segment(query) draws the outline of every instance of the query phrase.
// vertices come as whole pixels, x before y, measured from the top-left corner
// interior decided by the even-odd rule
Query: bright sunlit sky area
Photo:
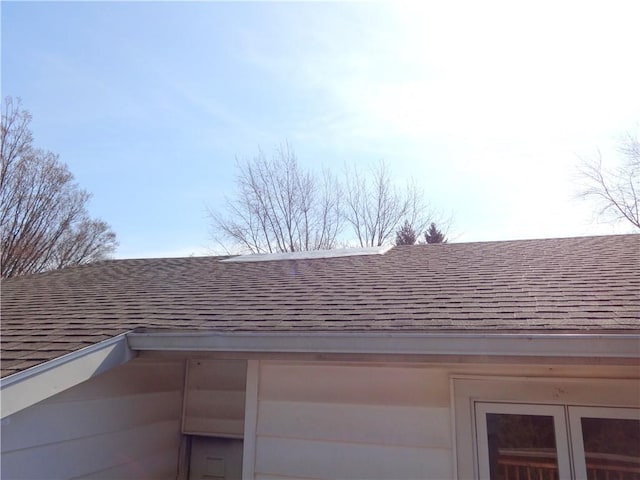
[[[120,240],[116,258],[206,254],[213,246],[206,209],[220,209],[234,188],[236,158],[253,158],[260,148],[268,154],[287,141],[305,168],[327,167],[338,175],[346,163],[365,169],[383,159],[400,186],[412,178],[423,189],[432,206],[455,218],[448,235],[455,242],[627,233],[628,226],[603,222],[594,216],[594,204],[577,198],[579,157],[592,158],[599,149],[605,162],[615,161],[618,138],[640,128],[640,1],[516,2],[469,1],[345,3],[329,2],[2,2],[2,96],[20,97],[33,118],[31,126],[36,146],[58,153],[83,188],[91,192],[90,214],[109,222]]]

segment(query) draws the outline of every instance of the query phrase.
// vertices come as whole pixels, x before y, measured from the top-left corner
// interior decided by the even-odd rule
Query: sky
[[[108,222],[119,237],[118,258],[199,255],[215,249],[206,208],[219,210],[235,191],[236,159],[253,158],[261,148],[268,154],[287,141],[304,167],[342,172],[346,163],[364,169],[383,159],[399,185],[413,179],[424,191],[432,207],[453,218],[449,239],[461,242],[629,233],[629,225],[606,223],[594,216],[594,204],[578,199],[580,158],[593,158],[599,150],[606,164],[615,165],[620,136],[640,131],[640,1],[440,2],[49,2],[1,2],[1,95],[19,97],[31,115],[35,146],[58,153],[82,187],[92,193],[89,213]]]

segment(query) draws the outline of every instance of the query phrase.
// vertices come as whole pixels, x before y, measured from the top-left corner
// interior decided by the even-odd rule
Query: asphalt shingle
[[[2,375],[7,375],[136,328],[241,331],[499,331],[520,332],[543,331],[619,332],[640,330],[640,235],[629,235],[538,240],[424,245],[396,247],[382,255],[259,262],[220,262],[224,257],[200,257],[134,260],[114,260],[2,281],[1,325]]]

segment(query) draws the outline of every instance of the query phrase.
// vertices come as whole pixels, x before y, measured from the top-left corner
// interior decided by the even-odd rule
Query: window
[[[595,480],[640,480],[640,411],[626,408],[607,408],[528,404],[504,404],[476,402],[475,406],[476,429],[478,433],[478,458],[480,477],[495,480],[512,480],[521,479],[554,480],[573,478]]]
[[[458,478],[500,480],[640,480],[640,398],[638,394],[638,381],[516,379],[453,379],[454,390]]]
[[[568,410],[569,424],[572,434],[573,455],[577,478],[587,478],[591,480],[609,479],[632,480],[640,480],[640,411],[636,409],[620,408],[599,408],[573,407],[569,406]]]
[[[563,424],[564,411],[563,407],[554,405],[534,405],[483,403],[479,402],[475,404],[476,416],[476,427],[478,434],[478,454],[480,477],[495,480],[527,479],[550,480],[567,479],[571,477],[570,470],[566,431]]]

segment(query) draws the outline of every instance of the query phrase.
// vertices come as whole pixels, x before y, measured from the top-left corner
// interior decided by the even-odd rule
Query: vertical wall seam
[[[260,373],[260,360],[247,360],[247,367],[246,393],[245,402],[245,419],[244,430],[243,453],[243,467],[242,474],[243,480],[253,480],[255,476],[257,432],[258,410],[259,383]]]
[[[188,391],[189,365],[189,359],[185,359],[184,362],[183,375],[184,375],[182,384],[183,384],[180,426],[180,447],[178,455],[178,461],[176,473],[176,480],[185,480],[188,478],[190,463],[190,439],[183,433],[184,429],[184,424],[186,412],[186,396]]]

